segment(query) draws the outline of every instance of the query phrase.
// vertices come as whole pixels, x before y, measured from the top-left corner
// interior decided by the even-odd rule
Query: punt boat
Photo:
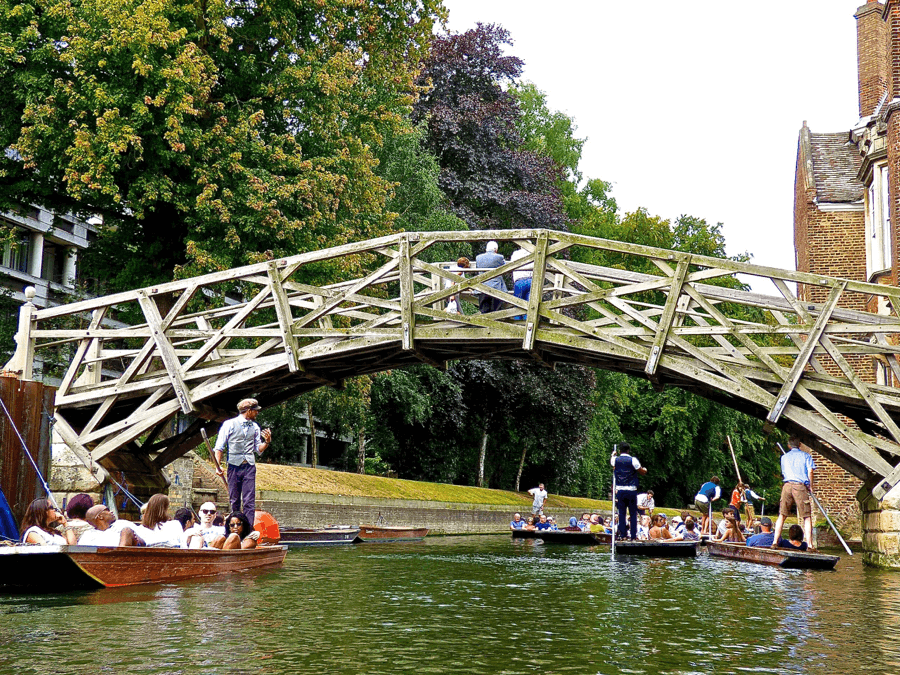
[[[742,543],[709,542],[706,547],[711,556],[781,567],[787,569],[802,569],[833,570],[840,558],[836,556],[813,552],[785,549],[773,549],[765,547],[748,547]]]
[[[388,526],[360,525],[359,532],[357,537],[364,542],[384,543],[391,542],[404,542],[421,541],[428,533],[428,528],[412,528],[396,526]]]
[[[694,557],[698,556],[699,541],[617,541],[615,547],[616,554],[661,558],[683,558]]]
[[[49,546],[18,545],[0,548],[0,592],[25,592],[30,593],[61,592],[169,582],[279,565],[283,563],[287,550],[286,546],[261,545],[253,549],[222,550],[214,549],[188,549],[145,547],[106,547],[73,545]]]
[[[354,543],[360,531],[359,528],[338,527],[320,528],[291,528],[280,528],[280,544],[294,547],[314,545],[318,546],[329,545],[348,545]]]
[[[611,535],[604,533],[595,533],[564,529],[556,530],[522,530],[511,530],[513,539],[542,539],[544,543],[557,544],[584,545],[611,545]]]

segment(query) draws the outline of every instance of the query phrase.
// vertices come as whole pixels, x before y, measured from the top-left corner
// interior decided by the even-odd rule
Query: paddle
[[[839,540],[848,554],[852,556],[852,552],[836,527],[831,520],[827,512],[810,489],[809,493],[813,501],[817,507],[823,514]],[[783,454],[787,454],[778,441],[776,444]]]

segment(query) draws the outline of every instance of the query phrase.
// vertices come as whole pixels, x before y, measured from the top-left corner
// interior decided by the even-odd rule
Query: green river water
[[[706,557],[688,560],[610,559],[609,550],[545,545],[498,536],[435,537],[414,544],[366,544],[290,551],[282,568],[177,584],[42,597],[0,596],[0,673],[241,673],[370,674],[432,673],[900,673],[900,574],[864,568],[858,556],[842,557],[835,572],[792,571]]]

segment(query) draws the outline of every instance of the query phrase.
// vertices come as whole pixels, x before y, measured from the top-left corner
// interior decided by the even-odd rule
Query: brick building
[[[898,285],[898,222],[900,204],[900,114],[892,114],[900,108],[900,0],[870,1],[858,8],[854,16],[857,22],[859,119],[851,129],[834,133],[814,133],[804,122],[799,135],[795,181],[794,227],[796,266],[798,270],[869,282]],[[816,454],[820,500],[843,520],[859,512],[855,497],[860,481]],[[893,381],[888,363],[861,358],[852,364],[864,379],[882,384]],[[885,304],[873,307],[864,296],[845,295],[840,304],[845,307],[888,313],[892,309]],[[797,289],[801,299],[820,303],[826,298],[824,289],[801,286]],[[827,371],[837,367],[825,358],[820,362]]]

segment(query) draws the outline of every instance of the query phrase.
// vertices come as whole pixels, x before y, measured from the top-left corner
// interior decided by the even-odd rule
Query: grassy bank
[[[528,493],[388,478],[333,471],[269,464],[257,464],[257,489],[264,490],[378,498],[492,505],[509,505],[511,511],[530,512],[532,499]],[[611,503],[607,500],[596,500],[550,493],[544,509],[549,513],[562,513],[572,515],[580,511],[610,511]],[[658,509],[671,515],[679,512],[675,509]]]

